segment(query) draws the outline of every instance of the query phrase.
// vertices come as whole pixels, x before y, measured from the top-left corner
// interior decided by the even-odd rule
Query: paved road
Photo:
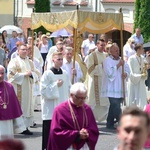
[[[37,124],[37,128],[30,128],[30,129],[34,134],[31,136],[23,135],[19,134],[15,135],[15,138],[22,140],[25,145],[26,149],[27,150],[41,150],[41,143],[42,143],[41,141],[42,137],[41,139],[42,131],[42,124],[41,113],[39,112],[35,112],[35,119]],[[99,139],[98,142],[96,146],[96,150],[113,150],[114,146],[116,146],[118,142],[117,138],[116,133],[115,131],[109,130],[105,128],[105,123],[103,123],[99,125],[98,126],[100,133]]]

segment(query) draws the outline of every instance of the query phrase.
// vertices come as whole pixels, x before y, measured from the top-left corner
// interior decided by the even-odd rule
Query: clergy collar
[[[62,74],[63,73],[61,68],[57,69],[54,67],[53,66],[50,70],[55,74]]]
[[[120,58],[119,56],[117,59],[115,58],[111,55],[108,56],[114,60],[119,60]]]

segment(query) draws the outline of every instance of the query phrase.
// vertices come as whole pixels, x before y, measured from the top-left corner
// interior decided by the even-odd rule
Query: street
[[[16,133],[15,138],[20,140],[23,141],[23,142],[25,146],[25,150],[41,150],[42,140],[42,136],[41,138],[42,132],[42,125],[41,112],[35,112],[35,120],[37,124],[37,127],[35,128],[30,128],[29,131],[30,129],[33,133],[33,135],[29,136],[27,135],[17,134]],[[109,130],[105,128],[105,123],[102,123],[98,125],[98,126],[100,133],[99,139],[97,144],[96,146],[96,150],[113,150],[113,149],[118,143],[117,137],[116,135],[116,131],[112,130]]]

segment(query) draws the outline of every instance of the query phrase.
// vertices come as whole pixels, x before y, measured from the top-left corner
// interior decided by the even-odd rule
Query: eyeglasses
[[[27,51],[27,49],[21,49],[19,50]]]
[[[106,46],[103,44],[99,45],[102,46]]]
[[[74,95],[76,99],[84,100],[87,99],[87,95],[86,97],[80,97],[74,94],[72,95]]]
[[[56,59],[59,61],[63,61],[64,60],[60,58]]]
[[[58,43],[55,45],[63,45],[63,43]]]

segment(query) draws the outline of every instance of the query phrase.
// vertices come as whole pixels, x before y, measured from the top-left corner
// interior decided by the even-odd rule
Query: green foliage
[[[35,12],[50,12],[50,0],[35,0]],[[47,32],[47,30],[42,26],[40,27],[39,28],[35,30],[35,32],[42,31],[43,33],[43,34]]]
[[[135,6],[135,10],[134,23],[134,32],[135,30],[138,26],[136,25],[138,25],[139,17],[138,17],[140,13],[140,3],[141,5],[140,0],[136,0]]]
[[[50,1],[48,0],[35,0],[35,11],[38,12],[50,12]]]
[[[149,41],[150,37],[150,0],[136,0],[135,5],[135,11],[134,26],[134,30],[135,32],[135,28],[140,27],[142,31],[142,34],[144,38],[144,41],[145,43]]]

